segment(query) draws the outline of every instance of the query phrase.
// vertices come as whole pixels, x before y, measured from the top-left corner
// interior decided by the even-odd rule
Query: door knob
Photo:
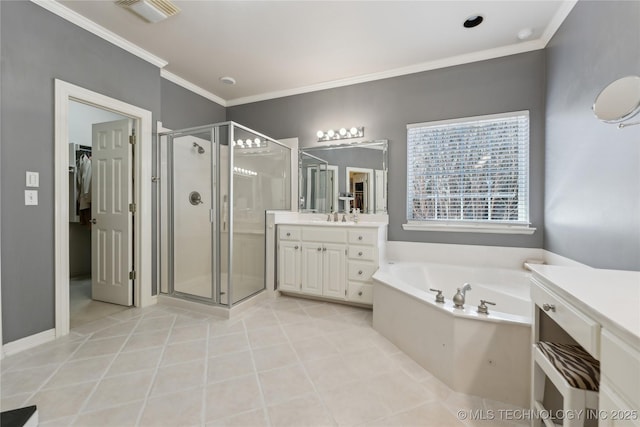
[[[90,222],[93,224],[96,224],[97,223],[97,219],[93,218],[93,220],[92,218]]]

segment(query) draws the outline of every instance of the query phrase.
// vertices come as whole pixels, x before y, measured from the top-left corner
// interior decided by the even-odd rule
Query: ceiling
[[[165,77],[196,86],[227,106],[400,75],[544,48],[577,0],[439,1],[174,1],[181,13],[157,24],[147,23],[132,12],[106,0],[58,1],[68,8],[167,62],[163,72]],[[467,29],[462,25],[466,18],[480,14],[485,21],[476,28]],[[518,40],[517,33],[526,28],[533,30],[532,36],[524,41]],[[218,78],[229,75],[238,82],[234,85],[223,84]]]

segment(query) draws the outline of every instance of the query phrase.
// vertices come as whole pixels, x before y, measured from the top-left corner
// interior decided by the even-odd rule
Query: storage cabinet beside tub
[[[351,226],[331,225],[314,226],[278,225],[278,289],[283,292],[308,295],[369,305],[373,304],[373,282],[371,277],[379,267],[380,257],[379,245],[385,241],[385,226]]]
[[[537,308],[533,328],[533,343],[541,338],[540,322],[541,310],[593,356],[600,361],[600,380],[598,418],[598,426],[640,426],[640,317],[637,306],[640,295],[640,273],[636,272],[550,266],[532,266],[533,272],[531,294]]]

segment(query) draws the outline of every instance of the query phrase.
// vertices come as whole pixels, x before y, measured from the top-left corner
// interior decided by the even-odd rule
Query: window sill
[[[410,231],[428,231],[451,232],[481,233],[502,234],[517,234],[532,235],[536,230],[536,228],[524,225],[489,224],[457,224],[447,223],[437,224],[415,223],[411,223],[402,224],[402,229]]]

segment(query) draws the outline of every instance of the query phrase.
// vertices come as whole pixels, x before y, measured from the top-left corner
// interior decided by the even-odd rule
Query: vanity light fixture
[[[252,139],[248,138],[246,139],[239,139],[236,141],[232,141],[232,147],[241,148],[265,148],[268,146],[268,142],[259,138]]]
[[[252,170],[247,169],[234,166],[233,171],[234,169],[234,174],[247,177],[256,176],[258,175],[258,173]]]
[[[364,137],[364,127],[351,127],[350,129],[344,128],[340,128],[339,130],[335,130],[331,129],[326,131],[319,130],[317,133],[318,142],[339,140],[346,139],[355,138],[359,138]]]

